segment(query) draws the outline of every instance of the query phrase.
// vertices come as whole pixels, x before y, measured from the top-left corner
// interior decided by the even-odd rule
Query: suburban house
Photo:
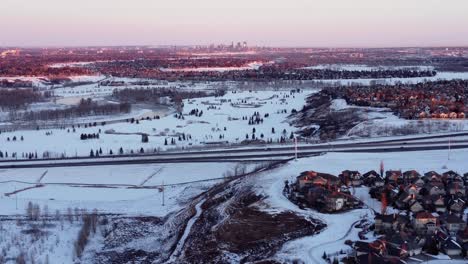
[[[446,193],[445,189],[442,183],[427,183],[423,188],[427,191],[429,195],[445,195]]]
[[[316,209],[323,212],[331,213],[354,208],[361,206],[363,203],[350,194],[349,189],[341,183],[340,179],[334,175],[312,171],[305,171],[296,177],[296,182],[291,184],[285,183],[285,187],[283,191],[292,201],[302,206]],[[350,172],[349,176],[356,179],[360,178],[360,173]]]
[[[448,215],[444,215],[439,218],[440,220],[441,226],[449,232],[452,236],[454,236],[460,231],[464,230],[466,227],[466,222],[457,216],[452,214],[446,214]]]
[[[362,178],[361,174],[357,171],[344,170],[339,176],[340,179],[345,185],[350,186],[350,185],[354,186],[358,186],[362,185]]]
[[[413,226],[415,230],[419,233],[434,233],[436,229],[438,224],[438,220],[437,217],[430,213],[425,211],[421,212],[417,212],[413,220]]]
[[[343,209],[347,203],[347,198],[344,194],[337,192],[333,192],[326,197],[325,202],[325,211],[332,212],[339,211]]]
[[[457,237],[457,242],[458,242],[462,244],[468,243],[468,225],[464,230],[460,230],[457,234],[456,239]]]
[[[406,184],[410,183],[420,178],[421,176],[417,171],[413,170],[408,170],[410,171],[405,171],[403,174],[403,179]]]
[[[451,256],[460,256],[462,251],[462,249],[460,245],[451,239],[448,239],[443,242],[441,247],[443,252],[448,255]]]
[[[388,170],[390,171],[386,171],[386,175],[385,177],[388,182],[394,184],[402,184],[403,182],[402,176],[402,172],[401,171],[393,170]]]
[[[297,178],[296,182],[298,190],[299,189],[301,189],[305,187],[318,186],[334,186],[339,185],[339,179],[335,176],[329,174],[314,172],[316,171],[308,171],[301,173]]]
[[[429,211],[433,211],[437,212],[442,213],[446,212],[447,208],[446,209],[445,198],[441,195],[428,195],[424,197],[424,201],[423,201],[425,209]]]
[[[402,258],[416,255],[421,254],[423,247],[425,243],[425,238],[423,237],[415,236],[409,233],[405,232],[394,232],[384,236],[387,243],[401,251],[397,254]]]
[[[441,181],[441,175],[434,171],[428,171],[430,172],[425,173],[423,177],[421,178],[426,182],[428,182],[432,180],[439,181]]]
[[[405,215],[397,214],[389,214],[387,215],[376,213],[375,220],[375,232],[380,233],[398,231],[403,230],[409,226],[411,222],[409,217]]]
[[[455,181],[450,183],[449,183],[447,187],[447,192],[450,194],[454,195],[458,195],[462,197],[465,196],[466,191],[465,190],[465,186],[464,188],[463,182]]]
[[[449,208],[451,212],[460,215],[462,215],[465,209],[466,205],[465,201],[463,199],[457,198],[455,199],[451,199],[448,204],[449,204]]]
[[[384,179],[374,170],[372,170],[362,175],[362,180],[364,185],[371,187],[378,186],[383,186],[384,184]]]

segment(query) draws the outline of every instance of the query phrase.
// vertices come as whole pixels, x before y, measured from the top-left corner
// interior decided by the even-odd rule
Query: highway
[[[277,161],[291,158],[295,156],[294,145],[269,147],[266,145],[260,146],[251,146],[243,148],[232,148],[189,151],[177,151],[154,153],[155,154],[102,156],[93,158],[87,157],[81,157],[61,159],[14,160],[6,160],[0,161],[0,169],[27,168],[65,167],[76,166],[92,166],[134,164],[175,163],[202,162],[235,162],[268,161]],[[319,155],[328,152],[369,153],[402,152],[407,151],[448,150],[448,141],[419,141],[428,139],[430,137],[422,138],[418,137],[413,139],[358,142],[325,144],[305,145],[299,146],[297,154],[299,158],[314,155]],[[464,139],[453,139],[450,145],[450,149],[468,149],[468,140]]]

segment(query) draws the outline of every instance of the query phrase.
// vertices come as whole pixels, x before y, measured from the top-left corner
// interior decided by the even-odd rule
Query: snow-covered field
[[[221,180],[226,176],[232,176],[234,170],[252,171],[260,163],[180,163],[178,164],[143,165],[98,166],[94,167],[75,167],[40,169],[18,169],[0,170],[0,215],[8,215],[23,214],[28,203],[33,202],[42,206],[47,205],[50,210],[64,212],[69,208],[83,208],[89,211],[96,209],[101,212],[131,215],[141,215],[162,216],[179,209],[194,196]],[[163,194],[162,187],[164,185],[165,205],[162,205]],[[16,190],[21,190],[27,188],[32,188],[12,194]],[[37,184],[42,184],[38,188]]]
[[[349,130],[344,138],[355,137],[374,138],[378,137],[401,136],[408,134],[426,134],[448,132],[458,132],[468,130],[468,119],[447,119],[443,120],[439,119],[432,119],[410,120],[399,118],[388,108],[363,107],[350,105],[343,99],[334,99],[331,103],[330,109],[338,112],[342,110],[351,108],[360,110],[365,120]]]
[[[407,69],[428,70],[432,70],[435,68],[431,66],[372,66],[360,64],[322,64],[320,65],[304,67],[304,69],[326,69],[335,70],[358,71],[365,71],[386,70],[394,70]]]
[[[3,263],[17,263],[16,259],[21,253],[26,254],[25,259],[34,259],[35,263],[49,263],[53,264],[66,263],[72,263],[74,258],[73,253],[73,247],[82,223],[75,220],[71,223],[63,221],[49,221],[44,224],[40,221],[36,222],[32,224],[25,221],[0,221],[0,249],[3,250],[0,256],[0,262],[3,256]],[[32,232],[39,229],[44,233],[35,235],[33,234],[25,234],[25,232]],[[24,263],[31,263],[30,260]]]
[[[220,181],[227,171],[233,171],[238,164],[230,163],[177,164],[138,165],[35,169],[16,169],[0,171],[0,215],[23,215],[29,201],[48,209],[52,213],[58,210],[65,215],[68,209],[81,208],[89,212],[95,209],[103,213],[116,213],[131,216],[163,216],[181,209],[197,195]],[[377,171],[382,160],[386,169],[417,170],[421,172],[432,170],[443,172],[450,169],[463,173],[468,171],[466,161],[468,157],[468,150],[452,150],[450,161],[447,157],[447,151],[433,151],[390,153],[330,153],[315,157],[300,159],[273,170],[264,172],[250,178],[254,183],[256,192],[267,197],[263,205],[263,210],[270,212],[293,211],[301,215],[320,219],[327,224],[327,228],[320,233],[313,236],[296,239],[285,244],[275,257],[281,260],[291,261],[298,258],[308,263],[323,263],[321,257],[324,251],[329,254],[350,249],[343,242],[348,239],[358,240],[358,229],[352,227],[353,223],[364,218],[372,219],[372,211],[368,209],[359,209],[339,214],[324,214],[311,210],[302,210],[288,200],[282,193],[285,180],[294,180],[302,171],[309,170],[337,174],[346,169],[358,170],[363,173],[373,169]],[[50,263],[65,263],[57,260],[67,260],[74,257],[70,248],[79,230],[79,224],[69,224],[65,221],[64,229],[60,231],[60,222],[55,222],[56,227],[44,228],[49,230],[50,234],[43,242],[34,244],[35,250],[44,249],[38,255],[40,259],[44,259],[49,255]],[[370,201],[366,187],[356,189],[356,195],[376,210],[380,207],[377,201]],[[18,236],[21,229],[8,222],[0,232],[9,236]],[[40,183],[45,186],[25,190],[7,197],[3,195],[24,188],[32,187]],[[162,205],[163,192],[157,187],[162,185],[164,180],[165,206]],[[252,170],[257,164],[246,164],[246,171]],[[216,179],[212,181],[188,183],[186,182]],[[98,243],[99,235],[91,242]],[[0,243],[10,243],[0,238]],[[58,238],[60,246],[55,245]],[[92,244],[88,248],[94,248]]]
[[[189,204],[197,195],[236,173],[247,173],[265,164],[258,163],[181,163],[179,164],[142,165],[131,165],[37,169],[18,169],[0,170],[0,263],[16,263],[16,258],[21,254],[25,254],[26,263],[31,263],[32,259],[37,263],[71,263],[77,258],[74,250],[78,235],[83,225],[82,216],[83,212],[90,213],[96,210],[100,215],[100,221],[104,220],[102,214],[115,214],[111,217],[123,218],[158,217],[163,220],[170,215],[176,215]],[[103,235],[112,227],[102,223],[98,226],[96,234],[91,234],[82,259],[82,263],[95,263],[93,259],[86,259],[95,249],[103,250]],[[154,228],[162,228],[156,236],[147,239],[143,238],[144,243],[150,243],[144,248],[155,250],[156,242],[163,239],[162,232],[174,232],[170,227],[154,225]],[[36,204],[41,212],[41,219],[37,221],[26,219],[28,203]]]
[[[308,263],[325,263],[321,257],[324,251],[328,253],[334,253],[343,250],[351,249],[343,243],[346,239],[358,240],[357,230],[350,226],[355,222],[366,217],[372,220],[373,216],[371,209],[359,209],[344,213],[336,214],[324,214],[311,210],[302,210],[286,198],[282,193],[285,180],[293,181],[302,171],[311,170],[337,175],[344,170],[357,170],[364,173],[370,170],[379,170],[380,161],[384,161],[385,169],[417,170],[422,173],[432,170],[439,172],[444,172],[448,170],[452,170],[462,173],[468,172],[468,165],[466,161],[468,157],[468,150],[453,150],[449,161],[446,151],[397,152],[393,153],[329,153],[325,155],[291,161],[287,165],[260,175],[255,179],[257,192],[262,195],[267,196],[265,208],[268,212],[293,211],[301,215],[309,216],[323,220],[328,226],[320,234],[295,240],[285,244],[276,257],[282,260],[291,261],[298,258]],[[358,188],[356,194],[359,198],[368,199],[365,188]],[[365,201],[370,207],[379,208],[378,201]]]
[[[446,80],[459,79],[468,79],[468,72],[437,72],[436,76],[430,77],[424,77],[402,78],[396,78],[374,79],[346,79],[316,80],[311,82],[323,84],[338,85],[359,85],[382,84],[389,84],[402,83],[413,84],[428,81]]]
[[[266,140],[271,139],[275,142],[282,136],[288,138],[295,129],[287,121],[287,117],[293,109],[299,109],[303,106],[305,99],[311,92],[307,91],[296,93],[288,91],[263,91],[259,92],[239,91],[228,91],[224,97],[210,97],[194,99],[184,101],[185,106],[183,111],[184,119],[176,118],[173,114],[160,119],[139,121],[139,124],[117,123],[102,126],[83,128],[76,128],[76,133],[69,129],[33,130],[25,131],[5,132],[0,134],[0,151],[12,153],[17,152],[20,158],[22,152],[37,152],[40,158],[45,151],[53,152],[52,156],[88,156],[91,150],[102,148],[104,154],[112,150],[115,155],[121,146],[128,154],[131,150],[138,151],[142,148],[151,150],[204,144],[221,141],[227,141],[231,143],[239,143],[246,139],[246,134],[251,138],[254,133],[256,138]],[[248,119],[257,111],[264,122],[250,126]],[[99,132],[101,130],[100,139],[80,140],[80,133],[90,134]],[[141,143],[141,137],[140,133],[149,133],[149,143]],[[202,116],[188,115],[193,108],[203,112]],[[23,135],[24,141],[10,141],[15,135],[18,139]],[[178,138],[182,133],[186,135],[186,140],[179,141]],[[176,145],[170,145],[172,137],[176,140]],[[169,145],[164,145],[167,138]],[[244,116],[248,120],[241,120]],[[189,134],[192,139],[187,139]],[[274,134],[272,128],[276,129]]]

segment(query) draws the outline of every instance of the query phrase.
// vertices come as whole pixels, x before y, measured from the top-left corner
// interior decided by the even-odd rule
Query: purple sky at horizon
[[[0,21],[1,29],[0,46],[84,46],[115,45],[190,45],[244,41],[254,45],[277,46],[344,47],[436,46],[468,46],[468,0],[293,0],[289,1],[277,0],[175,0],[168,1],[152,0],[82,0],[78,1],[56,0],[2,0]]]

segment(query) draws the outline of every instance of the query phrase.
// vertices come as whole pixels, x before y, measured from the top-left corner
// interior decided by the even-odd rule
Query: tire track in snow
[[[145,179],[139,186],[139,187],[143,187],[146,183],[156,175],[161,172],[164,168],[164,167],[165,166],[161,167],[156,171]]]

